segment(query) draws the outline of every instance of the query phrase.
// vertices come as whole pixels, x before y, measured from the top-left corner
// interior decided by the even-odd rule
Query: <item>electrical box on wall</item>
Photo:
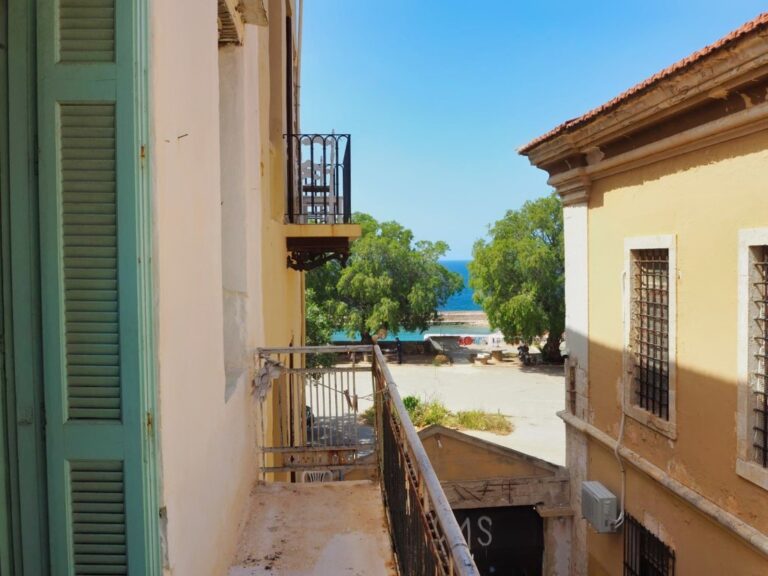
[[[598,533],[612,533],[616,531],[615,522],[617,518],[617,499],[615,495],[598,481],[586,481],[582,483],[581,505],[582,503],[582,515]]]

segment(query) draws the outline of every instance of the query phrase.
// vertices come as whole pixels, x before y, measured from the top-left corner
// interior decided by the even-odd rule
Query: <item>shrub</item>
[[[420,405],[419,409],[416,410],[415,414],[417,422],[413,424],[419,427],[423,427],[435,424],[441,424],[445,425],[451,413],[441,402],[434,400]]]
[[[369,408],[363,412],[360,416],[360,418],[364,424],[371,426],[375,426],[375,421],[376,417],[375,410],[375,405]]]
[[[406,396],[403,400],[404,405],[410,416],[412,416],[413,412],[418,408],[421,403],[418,397],[412,396]]]

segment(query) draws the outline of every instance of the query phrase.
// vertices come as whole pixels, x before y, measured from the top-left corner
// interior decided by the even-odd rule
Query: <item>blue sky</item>
[[[395,219],[413,230],[417,239],[446,240],[451,247],[450,258],[470,258],[472,245],[505,211],[549,192],[545,175],[516,153],[516,148],[567,119],[578,116],[692,52],[712,42],[766,10],[765,2],[742,0],[519,1],[515,0],[305,0],[301,92],[302,132],[350,132],[353,139],[353,210],[368,212],[381,220]]]

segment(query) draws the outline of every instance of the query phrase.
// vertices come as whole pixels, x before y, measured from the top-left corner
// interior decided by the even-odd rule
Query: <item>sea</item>
[[[442,311],[478,311],[483,309],[479,305],[474,302],[473,297],[474,292],[469,285],[469,273],[468,268],[469,260],[444,260],[439,262],[450,271],[458,273],[462,276],[464,283],[464,287],[461,292],[451,297],[440,309]]]
[[[479,311],[483,309],[473,301],[473,291],[469,284],[468,260],[444,260],[440,263],[451,271],[460,274],[464,282],[464,286],[461,292],[451,297],[439,310],[444,311]],[[490,329],[483,327],[452,324],[441,324],[431,327],[424,332],[410,331],[404,331],[388,334],[385,340],[393,340],[397,336],[403,341],[422,341],[426,335],[435,334],[485,336],[491,333]],[[350,341],[349,337],[345,332],[341,331],[332,335],[332,341]],[[359,340],[359,335],[355,335],[354,340]]]

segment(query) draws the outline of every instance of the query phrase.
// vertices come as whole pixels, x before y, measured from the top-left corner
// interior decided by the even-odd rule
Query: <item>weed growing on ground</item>
[[[484,412],[479,410],[473,410],[469,411],[460,411],[455,414],[457,427],[463,429],[487,431],[502,435],[510,434],[513,430],[513,426],[510,420],[505,416],[499,412],[495,413]]]
[[[423,401],[416,396],[408,396],[402,399],[404,405],[414,426],[420,428],[435,424],[458,429],[486,431],[502,435],[510,434],[514,429],[512,422],[505,416],[499,412],[491,413],[478,410],[451,412],[443,403],[438,400]],[[360,415],[362,422],[371,426],[375,426],[375,408],[372,406]]]

